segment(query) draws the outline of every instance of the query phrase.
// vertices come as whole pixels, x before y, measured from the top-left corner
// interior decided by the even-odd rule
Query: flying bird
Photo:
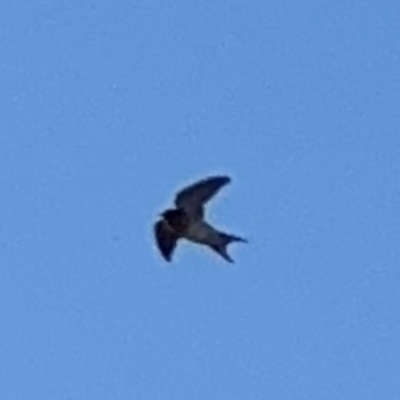
[[[160,214],[162,218],[157,221],[154,226],[154,234],[158,248],[166,261],[171,261],[174,250],[179,240],[184,239],[199,244],[206,245],[223,257],[228,262],[233,263],[233,260],[227,252],[227,246],[233,242],[247,242],[247,240],[237,236],[219,231],[206,222],[204,218],[205,214],[204,206],[222,187],[230,183],[231,179],[226,176],[216,176],[203,179],[183,189],[176,194],[175,201],[175,208],[168,209]]]

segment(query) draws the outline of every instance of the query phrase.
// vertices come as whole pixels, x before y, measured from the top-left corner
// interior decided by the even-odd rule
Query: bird
[[[194,183],[184,188],[177,193],[175,197],[175,208],[170,208],[164,211],[160,215],[161,218],[154,224],[154,234],[157,246],[163,258],[168,262],[172,261],[173,254],[178,242],[182,239],[209,247],[229,263],[233,263],[234,261],[227,252],[227,247],[230,243],[237,242],[247,243],[247,240],[241,237],[223,232],[218,230],[205,221],[205,206],[207,202],[219,192],[221,188],[225,186],[231,182],[231,178],[227,176],[210,176]]]

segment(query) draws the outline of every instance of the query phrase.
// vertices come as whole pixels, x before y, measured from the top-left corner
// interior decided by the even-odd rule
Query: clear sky
[[[108,400],[157,399],[396,400],[400,398],[400,9],[399,1],[286,1],[240,0],[212,1],[10,0],[1,2],[0,27],[0,398],[4,400]],[[151,229],[158,213],[171,204],[176,189],[211,174],[228,174],[233,180],[208,207],[209,218],[218,228],[249,238],[250,244],[233,244],[229,251],[237,263],[230,265],[207,249],[186,243],[177,249],[173,264],[165,263],[155,248]]]

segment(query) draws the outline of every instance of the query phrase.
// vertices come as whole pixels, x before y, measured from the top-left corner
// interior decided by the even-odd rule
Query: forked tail
[[[214,250],[227,261],[231,263],[234,263],[234,261],[230,256],[227,251],[227,247],[230,243],[235,242],[241,242],[245,243],[249,242],[245,239],[238,236],[233,235],[220,232],[220,236],[221,240],[219,244],[211,246],[213,250]]]

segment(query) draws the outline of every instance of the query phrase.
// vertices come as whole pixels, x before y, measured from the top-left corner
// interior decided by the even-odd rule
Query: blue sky
[[[394,1],[159,1],[17,1],[2,1],[0,20],[0,133],[0,265],[0,398],[7,400],[248,399],[307,400],[367,399],[397,400],[400,392],[400,220],[400,44],[399,3]],[[209,206],[208,216],[217,227],[248,238],[251,243],[232,245],[230,251],[236,262],[232,267],[210,251],[187,243],[178,248],[172,265],[164,263],[153,243],[152,226],[158,213],[171,204],[176,189],[211,174],[230,174],[232,181]]]

